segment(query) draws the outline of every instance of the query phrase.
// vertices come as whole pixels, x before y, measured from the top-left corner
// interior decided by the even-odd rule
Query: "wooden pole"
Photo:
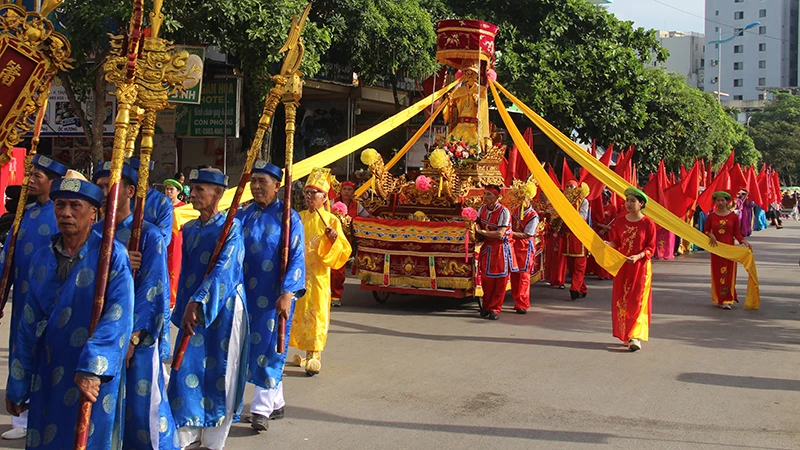
[[[39,143],[41,130],[48,103],[48,95],[44,96],[43,103],[38,110],[34,125],[31,147],[25,158],[24,167],[24,175],[21,189],[20,198],[15,215],[8,246],[5,250],[5,262],[1,280],[0,281],[0,296],[2,296],[2,303],[0,306],[0,318],[4,317],[4,309],[7,302],[10,289],[10,278],[13,265],[15,251],[17,238],[18,233],[24,213],[28,195],[28,184],[30,179],[32,167],[32,161],[37,152],[37,148]],[[44,92],[49,94],[49,80],[46,83],[48,87]]]
[[[106,211],[103,234],[98,265],[89,335],[91,337],[102,315],[109,276],[116,227],[117,213],[121,187],[121,174],[124,160],[132,109],[137,99],[138,89],[134,81],[142,22],[143,8],[143,0],[134,0],[129,39],[127,62],[124,81],[117,88],[118,113],[115,122],[115,134],[109,180],[110,189],[106,201]],[[85,450],[87,446],[93,404],[82,394],[80,401],[78,420],[75,429],[74,450]]]

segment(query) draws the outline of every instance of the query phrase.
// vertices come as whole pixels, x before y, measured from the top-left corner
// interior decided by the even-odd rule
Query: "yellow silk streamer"
[[[311,157],[302,160],[293,166],[293,179],[298,180],[308,175],[315,168],[324,167],[360,149],[403,124],[421,112],[456,86],[461,80],[456,81],[416,103],[408,108],[365,131],[345,141]],[[174,214],[173,231],[177,232],[189,221],[199,217],[199,213],[193,209],[191,205],[186,205],[175,209]],[[220,202],[219,209],[226,210],[232,203],[236,188],[227,189]],[[252,200],[249,183],[242,196],[241,203]]]
[[[614,276],[626,261],[626,257],[616,250],[606,245],[601,237],[596,234],[559,189],[545,171],[538,159],[527,144],[523,136],[514,123],[503,104],[493,84],[489,84],[495,99],[495,103],[499,113],[519,151],[540,187],[551,203],[556,211],[570,230],[583,244],[591,252],[598,264]]]
[[[431,116],[420,128],[397,154],[385,165],[385,169],[388,171],[402,158],[430,127],[433,122],[439,115],[446,105],[446,102],[442,102]],[[370,180],[370,184],[364,183],[355,193],[355,198],[359,198],[375,180],[374,175]]]
[[[748,286],[744,308],[749,309],[758,309],[760,305],[759,283],[754,253],[746,248],[721,243],[716,247],[710,247],[708,237],[651,199],[643,212],[663,228],[688,241],[696,243],[712,253],[719,256],[742,264],[748,273]],[[521,110],[534,124],[569,156],[600,181],[619,196],[624,197],[624,190],[633,186],[582,149],[575,143],[533,111],[495,81],[494,85]]]

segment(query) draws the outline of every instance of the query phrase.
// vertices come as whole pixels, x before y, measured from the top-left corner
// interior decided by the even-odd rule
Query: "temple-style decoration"
[[[10,3],[0,4],[0,146],[3,150],[0,154],[0,166],[11,159],[7,152],[22,140],[24,135],[32,129],[35,115],[46,102],[49,96],[50,80],[60,71],[71,69],[70,48],[68,40],[62,34],[55,32],[52,24],[46,17],[64,0],[46,0],[39,12],[27,11],[21,7]]]
[[[146,195],[149,189],[149,173],[154,141],[156,118],[159,111],[170,108],[169,97],[186,89],[186,80],[199,80],[201,74],[191,71],[187,65],[189,54],[185,51],[175,51],[171,42],[159,37],[164,17],[162,13],[163,0],[153,0],[153,10],[150,14],[151,28],[150,36],[143,37],[141,54],[138,59],[134,79],[138,94],[131,114],[125,150],[125,156],[129,158],[133,156],[137,135],[141,133],[139,174],[131,238],[129,242],[129,250],[138,252],[144,215]],[[121,83],[125,77],[128,61],[126,47],[128,36],[120,35],[112,35],[110,40],[112,51],[105,64],[107,79],[116,84]]]
[[[498,30],[498,26],[477,20],[448,20],[438,23],[437,60],[457,71],[461,84],[445,97],[442,113],[449,130],[446,138],[437,141],[425,158],[422,174],[432,179],[432,189],[422,192],[413,181],[406,181],[404,177],[395,178],[388,172],[380,155],[364,160],[374,177],[373,192],[362,200],[366,207],[379,215],[389,210],[396,211],[397,207],[406,208],[442,208],[448,211],[425,211],[436,220],[459,216],[461,206],[475,206],[480,202],[478,189],[486,185],[504,185],[504,180],[499,168],[507,149],[497,136],[492,136],[489,119],[488,78],[494,76],[494,40]]]
[[[63,35],[55,32],[52,23],[46,18],[64,0],[44,0],[39,12],[29,12],[14,4],[8,3],[0,4],[0,167],[10,160],[10,152],[22,139],[27,132],[32,131],[31,145],[25,159],[25,169],[20,198],[28,198],[28,182],[30,178],[33,159],[37,152],[37,148],[49,97],[51,79],[61,71],[72,69],[69,43]],[[14,258],[17,236],[25,208],[17,208],[5,253],[5,267],[0,280],[0,317],[2,317],[4,308],[9,296],[9,281]]]

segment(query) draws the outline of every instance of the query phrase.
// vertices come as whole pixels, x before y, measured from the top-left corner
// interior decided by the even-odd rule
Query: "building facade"
[[[705,92],[721,92],[722,101],[756,101],[765,99],[767,89],[796,87],[798,83],[798,12],[800,0],[706,0],[705,6],[707,41],[726,39],[739,33],[738,37],[727,43],[706,45],[705,52]],[[741,30],[756,22],[760,22],[746,31]]]
[[[669,51],[669,57],[665,63],[654,63],[655,65],[663,67],[669,72],[675,72],[682,76],[690,86],[704,90],[704,50],[705,38],[703,34],[691,32],[659,31],[658,36],[661,45]]]

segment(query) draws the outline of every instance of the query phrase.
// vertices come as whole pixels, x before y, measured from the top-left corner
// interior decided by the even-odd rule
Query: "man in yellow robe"
[[[304,199],[308,210],[300,212],[305,234],[306,294],[296,302],[290,337],[290,346],[307,353],[305,358],[295,354],[294,365],[302,367],[310,377],[321,371],[321,354],[326,344],[330,319],[331,295],[331,269],[339,269],[345,265],[351,253],[351,247],[343,232],[341,224],[338,218],[323,208],[328,199],[330,170],[326,169],[314,169],[310,175],[304,189]]]

